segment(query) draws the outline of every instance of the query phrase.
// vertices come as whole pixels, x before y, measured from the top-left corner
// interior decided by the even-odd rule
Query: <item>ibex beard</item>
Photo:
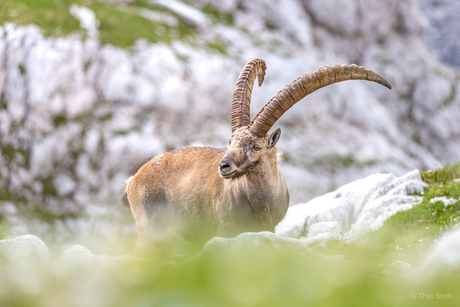
[[[126,181],[122,205],[132,211],[138,230],[138,249],[140,253],[145,248],[151,248],[167,254],[178,240],[191,240],[201,244],[215,236],[232,237],[244,232],[273,231],[286,213],[289,206],[289,193],[285,180],[278,167],[280,153],[275,146],[282,132],[279,128],[271,133],[267,133],[274,124],[287,110],[304,97],[318,89],[337,82],[348,80],[366,80],[376,82],[390,88],[392,87],[384,78],[369,70],[355,65],[341,65],[327,66],[305,75],[288,85],[267,103],[252,121],[250,121],[250,102],[253,85],[257,76],[261,86],[265,74],[266,66],[264,60],[254,59],[246,64],[237,81],[233,96],[231,118],[232,131],[229,147],[225,149],[206,147],[188,147],[159,155],[148,162],[132,177]]]

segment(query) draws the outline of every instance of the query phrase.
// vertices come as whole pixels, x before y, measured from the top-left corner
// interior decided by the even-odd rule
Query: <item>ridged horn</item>
[[[258,85],[261,86],[264,79],[266,67],[265,61],[258,59],[253,59],[246,64],[240,74],[237,80],[233,94],[231,116],[231,127],[233,132],[238,128],[242,126],[248,126],[250,123],[250,108],[251,94],[256,76],[258,79]]]
[[[255,134],[260,137],[264,137],[277,120],[290,108],[301,99],[319,89],[338,82],[349,80],[363,80],[372,81],[383,85],[390,89],[392,88],[389,82],[379,75],[370,70],[365,69],[365,68],[354,64],[350,65],[340,65],[336,64],[332,66],[321,67],[314,71],[303,75],[288,85],[274,96],[261,110],[250,124],[249,129]]]

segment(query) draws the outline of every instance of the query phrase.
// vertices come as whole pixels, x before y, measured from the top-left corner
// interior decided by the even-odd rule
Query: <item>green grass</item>
[[[4,217],[1,214],[0,217],[0,240],[4,239],[4,238],[8,237],[9,233],[8,227],[6,222],[5,221]]]
[[[233,26],[234,24],[234,15],[228,12],[223,12],[214,6],[209,4],[205,5],[201,7],[202,12],[206,14],[215,22],[221,23],[228,26]]]
[[[150,21],[138,14],[138,9],[142,7],[160,11],[166,14],[174,15],[157,6],[151,5],[146,1],[136,1],[132,4],[121,6],[93,0],[2,0],[0,7],[0,24],[7,22],[14,22],[21,25],[36,24],[42,29],[44,35],[56,37],[68,35],[72,33],[83,33],[78,20],[69,13],[70,5],[75,4],[86,6],[94,11],[99,22],[100,40],[103,44],[111,44],[116,46],[125,47],[133,45],[136,40],[143,39],[154,43],[161,42],[168,43],[175,39],[179,39],[194,35],[194,30],[179,20],[177,27]]]
[[[424,189],[422,202],[409,210],[399,212],[387,220],[381,228],[374,232],[368,234],[348,245],[338,245],[331,248],[337,253],[341,253],[352,259],[362,253],[376,262],[385,264],[400,260],[410,263],[416,266],[423,262],[429,249],[449,229],[460,222],[460,201],[446,207],[442,202],[429,203],[432,198],[444,196],[459,199],[460,195],[460,182],[455,182],[454,179],[460,178],[460,163],[459,163],[432,171],[421,173],[422,179],[430,185]]]
[[[14,202],[24,200],[24,198],[18,196],[8,191],[1,189],[0,190],[0,207],[2,204],[2,202],[8,201],[12,201]],[[9,231],[7,223],[5,220],[4,216],[0,214],[0,240],[1,240],[9,236]]]
[[[223,41],[219,39],[216,39],[212,41],[206,41],[205,44],[207,47],[212,49],[216,51],[221,54],[226,55],[227,53],[227,44]]]
[[[3,218],[0,218],[0,240],[5,239],[7,236],[8,238],[8,229],[6,225],[3,221]]]
[[[79,30],[79,22],[69,14],[69,10],[70,6],[74,1],[27,0],[2,0],[0,7],[0,23],[3,23],[7,21],[11,22],[13,21],[23,25],[27,25],[33,23],[42,28],[45,35],[52,36],[66,35],[78,30]]]

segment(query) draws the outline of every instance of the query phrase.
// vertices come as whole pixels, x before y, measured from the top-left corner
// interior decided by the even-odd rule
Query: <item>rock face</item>
[[[81,17],[82,27],[93,33],[85,40],[77,35],[59,38],[44,37],[38,27],[5,24],[0,27],[0,175],[0,186],[19,193],[33,202],[43,203],[54,213],[81,212],[87,204],[108,202],[121,193],[123,182],[151,157],[171,149],[198,142],[215,146],[226,146],[230,132],[230,105],[233,87],[240,70],[247,61],[255,57],[266,59],[268,69],[264,85],[253,93],[252,116],[285,85],[303,74],[325,64],[356,63],[379,73],[392,83],[393,91],[368,82],[345,82],[317,92],[301,101],[282,117],[274,128],[283,127],[283,136],[278,144],[285,154],[281,167],[291,192],[292,204],[308,200],[352,180],[377,172],[393,172],[399,176],[415,166],[432,168],[437,161],[457,159],[460,142],[460,81],[458,73],[443,65],[425,46],[421,36],[429,24],[413,0],[331,1],[253,1],[196,0],[176,5],[200,24],[192,43],[175,41],[170,44],[150,44],[140,40],[133,48],[123,49],[99,43],[92,14],[81,7],[73,7],[74,14]],[[233,25],[229,26],[207,17],[199,9],[208,4],[233,17]],[[208,42],[219,42],[224,50],[220,53],[205,47]],[[341,233],[345,226],[328,223],[331,233]]]
[[[427,185],[422,181],[418,170],[414,170],[398,178],[393,174],[375,174],[343,186],[335,191],[316,198],[307,203],[290,207],[284,219],[276,228],[276,233],[283,236],[294,238],[305,237],[308,244],[324,242],[328,240],[351,240],[370,231],[374,231],[383,225],[384,221],[396,212],[409,209],[420,202],[422,198],[412,194],[423,192],[423,187]]]
[[[460,69],[460,59],[458,55],[460,52],[460,43],[458,34],[460,31],[460,21],[458,17],[460,13],[460,2],[453,0],[417,0],[423,12],[429,20],[430,26],[424,34],[424,39],[436,55],[444,62]]]
[[[49,249],[46,245],[41,239],[36,236],[28,234],[30,235],[26,235],[10,239],[0,240],[0,257],[14,263],[19,262],[23,265],[25,264],[30,265],[35,265],[40,264],[47,263],[51,261],[51,257]]]

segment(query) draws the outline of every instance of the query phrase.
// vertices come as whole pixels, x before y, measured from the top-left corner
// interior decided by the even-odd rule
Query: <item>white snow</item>
[[[300,204],[290,207],[285,217],[276,227],[276,233],[283,236],[297,238],[305,236],[310,244],[331,239],[337,239],[352,240],[364,233],[378,229],[387,218],[402,210],[408,210],[421,201],[421,197],[411,195],[415,193],[421,193],[426,184],[422,181],[418,170],[414,170],[398,178],[393,174],[375,174],[353,182],[325,195],[318,197],[307,203]]]

